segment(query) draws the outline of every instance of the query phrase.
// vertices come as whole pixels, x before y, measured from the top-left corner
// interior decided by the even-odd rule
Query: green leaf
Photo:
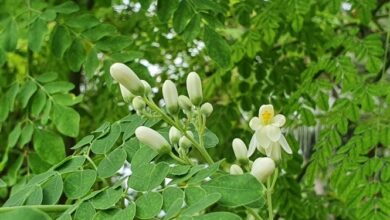
[[[263,187],[252,175],[248,174],[242,175],[227,175],[216,178],[202,185],[203,188],[210,193],[217,192],[221,194],[222,196],[220,203],[226,206],[236,207],[248,204],[257,200],[260,198],[263,198]]]
[[[28,122],[23,128],[21,132],[21,135],[19,141],[19,145],[22,146],[23,146],[29,142],[30,142],[33,134],[34,129],[34,125],[32,123]]]
[[[306,108],[301,108],[300,113],[301,111],[301,119],[304,124],[304,125],[311,126],[316,124],[315,118],[312,111]]]
[[[141,219],[150,219],[157,215],[160,211],[162,207],[163,203],[163,198],[160,193],[154,192],[149,192],[144,194],[135,201],[136,205],[136,216]]]
[[[47,99],[46,95],[43,91],[39,89],[35,94],[32,99],[31,110],[31,115],[34,117],[38,117],[39,115],[42,111],[46,103]]]
[[[80,141],[76,143],[77,144],[70,149],[77,149],[86,145],[91,144],[92,140],[94,139],[94,135],[89,135],[84,137],[80,140]]]
[[[197,216],[193,216],[194,220],[239,220],[243,219],[239,216],[233,213],[229,212],[214,212],[212,213],[208,213],[203,215]]]
[[[160,20],[165,23],[167,23],[170,18],[178,6],[179,0],[158,0],[157,3],[157,15]]]
[[[0,213],[0,219],[5,220],[51,220],[51,218],[44,212],[37,209],[29,208],[22,207],[11,211],[5,212]]]
[[[28,34],[28,45],[30,49],[34,52],[39,52],[40,48],[41,49],[44,38],[48,30],[47,26],[47,22],[39,18],[37,18],[31,25]]]
[[[56,81],[54,82],[50,82],[44,85],[44,89],[47,90],[45,91],[51,94],[58,93],[60,92],[65,93],[73,89],[74,87],[75,86],[71,83],[66,81]]]
[[[173,16],[173,26],[176,33],[181,34],[189,23],[194,14],[194,12],[191,7],[187,1],[181,1],[179,4],[179,5]]]
[[[75,3],[71,1],[66,1],[65,3],[58,5],[53,8],[57,13],[68,14],[70,14],[79,10],[79,6]]]
[[[55,102],[60,105],[68,106],[72,106],[81,102],[83,97],[82,95],[76,96],[74,94],[68,93],[64,94],[58,93],[60,94],[54,94],[52,97]]]
[[[40,205],[42,203],[43,195],[42,188],[39,185],[33,186],[32,193],[28,196],[26,200],[25,205]]]
[[[29,80],[23,85],[19,93],[20,101],[23,109],[24,108],[26,107],[28,102],[33,94],[34,94],[37,89],[37,87],[35,83],[33,81]]]
[[[75,171],[79,169],[84,163],[86,159],[85,156],[71,156],[73,157],[68,157],[65,162],[61,162],[61,165],[57,166],[55,170],[59,172],[61,174],[63,174]]]
[[[113,151],[99,163],[98,168],[97,170],[100,177],[105,178],[112,176],[123,166],[126,159],[126,153],[124,149],[122,148],[118,148]]]
[[[205,209],[215,203],[221,198],[221,194],[219,193],[213,193],[206,195],[206,196],[195,203],[191,205],[180,213],[183,215],[187,215],[192,216],[192,215]]]
[[[92,78],[99,65],[99,63],[97,51],[95,48],[92,48],[87,55],[86,60],[84,66],[85,64],[85,69],[86,75],[88,78]]]
[[[121,210],[115,214],[115,220],[130,220],[134,219],[136,212],[136,206],[134,202],[131,202],[126,208]]]
[[[63,190],[63,182],[61,176],[58,174],[53,175],[55,176],[50,177],[50,178],[43,186],[42,184],[43,196],[42,204],[51,205],[56,204],[59,200],[62,194]]]
[[[121,133],[120,131],[120,127],[118,123],[113,123],[110,128],[110,132],[106,135],[99,139],[95,139],[92,143],[91,150],[96,154],[102,154],[106,153],[111,149],[118,139]]]
[[[95,208],[94,208],[90,202],[84,202],[80,204],[80,205],[76,210],[74,218],[76,220],[92,220],[94,215],[96,214]]]
[[[77,29],[86,30],[84,29],[89,29],[99,24],[99,20],[93,15],[89,13],[80,13],[80,14],[73,16],[75,15],[70,16],[66,21],[66,25],[72,28]]]
[[[70,35],[70,34],[67,29],[62,26],[58,25],[57,25],[53,32],[51,42],[51,50],[54,56],[60,59],[62,58],[66,50],[71,46],[72,42],[72,38]]]
[[[204,169],[201,170],[188,181],[189,184],[194,184],[198,183],[202,181],[206,178],[210,176],[215,173],[218,169],[222,161],[218,161],[220,162],[217,162]]]
[[[185,189],[185,197],[187,205],[190,206],[196,203],[207,195],[207,192],[202,188],[200,187],[190,186],[186,188]]]
[[[137,167],[132,167],[133,171],[132,175],[129,177],[128,182],[129,187],[130,187],[138,191],[149,191],[155,188],[161,184],[163,182],[169,171],[169,166],[164,163],[160,163],[156,165],[154,164],[147,164],[141,165]]]
[[[51,82],[57,79],[58,77],[58,73],[56,72],[46,72],[48,73],[44,73],[36,77],[35,79],[40,82],[43,83]]]
[[[13,112],[15,100],[17,93],[18,95],[19,90],[19,86],[16,82],[7,92],[6,95],[7,99],[6,99],[8,102],[9,111],[12,112]]]
[[[187,173],[188,173],[188,172],[191,167],[190,165],[183,165],[177,164],[174,166],[170,166],[170,169],[169,174],[176,175],[183,175]]]
[[[7,144],[7,148],[11,148],[15,146],[21,134],[22,129],[21,128],[21,123],[17,123],[13,130],[9,133],[8,138]]]
[[[107,209],[112,207],[118,202],[122,195],[123,191],[121,187],[119,187],[116,189],[110,188],[100,193],[91,200],[92,205],[97,209]]]
[[[8,20],[9,21],[5,23],[4,28],[5,31],[2,32],[3,38],[1,39],[0,37],[0,40],[2,40],[1,44],[0,44],[2,48],[6,51],[13,51],[16,49],[18,40],[18,25],[14,19],[14,18],[10,16]]]
[[[217,33],[213,30],[207,26],[205,28],[204,35],[204,39],[207,50],[210,57],[212,59],[221,67],[223,68],[227,68],[230,64],[230,59],[231,59],[230,55],[231,53],[230,48],[227,42]]]
[[[117,32],[115,26],[108,24],[102,23],[104,24],[97,25],[97,26],[87,30],[84,33],[83,31],[83,36],[84,36],[92,41],[97,41],[104,37],[113,35],[114,34]]]
[[[96,179],[96,171],[92,170],[83,170],[81,171],[76,171],[71,173],[65,178],[64,185],[64,191],[66,195],[69,199],[76,199],[80,198],[88,193],[94,183]]]
[[[73,137],[77,137],[79,133],[80,116],[78,112],[73,109],[69,107],[56,104],[54,104],[53,120],[55,124],[58,131],[63,134],[67,136]]]
[[[158,153],[150,148],[151,147],[144,146],[142,145],[137,151],[133,157],[131,161],[132,167],[135,168],[142,165],[147,164],[155,157],[159,154]]]
[[[162,194],[163,196],[163,210],[167,211],[174,203],[177,199],[182,199],[184,202],[184,193],[180,188],[176,187],[169,187],[165,189],[164,190]]]
[[[110,36],[112,35],[105,37],[100,40],[96,43],[96,48],[99,50],[114,52],[120,51],[126,48],[131,45],[132,41],[132,38],[125,36],[119,35],[121,36]]]
[[[72,44],[65,54],[65,59],[71,71],[76,72],[80,71],[81,66],[84,62],[86,58],[86,52],[83,44],[78,38],[74,39]]]
[[[35,129],[33,140],[35,150],[42,159],[51,164],[54,164],[62,160],[65,156],[65,146],[63,141],[61,137],[54,133],[55,132],[41,130],[39,129]]]
[[[42,159],[37,153],[30,153],[29,156],[29,166],[33,172],[33,173],[38,174],[45,172],[51,168],[53,166]]]
[[[182,34],[182,38],[183,37],[185,41],[190,43],[197,37],[200,32],[201,19],[200,15],[196,14],[191,18],[191,19],[189,23],[184,30]]]

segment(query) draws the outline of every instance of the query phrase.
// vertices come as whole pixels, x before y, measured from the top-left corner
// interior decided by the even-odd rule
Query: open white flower
[[[282,147],[285,152],[292,155],[292,151],[288,143],[282,133],[280,128],[284,125],[286,120],[284,116],[280,114],[274,115],[274,110],[272,105],[262,105],[259,110],[259,117],[253,117],[249,124],[252,130],[256,131],[255,132],[250,142],[248,153],[248,157],[252,155],[256,148],[261,152],[265,154],[270,157],[276,161],[280,159],[280,153],[281,155],[280,147]]]

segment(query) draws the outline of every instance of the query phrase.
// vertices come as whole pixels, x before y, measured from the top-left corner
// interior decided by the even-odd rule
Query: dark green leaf
[[[99,163],[98,168],[97,170],[100,177],[105,178],[112,176],[123,166],[126,159],[126,151],[122,148],[117,148],[109,154]]]
[[[231,53],[230,48],[228,44],[225,39],[220,36],[220,35],[210,28],[206,26],[205,28],[204,35],[204,39],[208,54],[219,66],[223,68],[227,68],[230,64],[230,55]]]
[[[96,171],[92,170],[84,170],[80,171],[76,171],[72,173],[71,173],[65,178],[64,183],[64,191],[66,195],[69,199],[76,199],[80,198],[88,193],[94,183],[96,179]]]
[[[37,18],[31,25],[28,34],[28,40],[29,48],[34,52],[39,52],[40,48],[41,49],[44,38],[48,30],[47,26],[47,22],[39,18]]]
[[[141,219],[150,219],[157,215],[160,211],[162,207],[163,202],[163,198],[160,193],[153,192],[149,192],[144,194],[136,200],[136,216]]]
[[[53,120],[59,132],[67,136],[73,137],[77,137],[79,132],[80,116],[78,112],[73,109],[69,107],[56,104],[54,106]]]
[[[36,129],[34,133],[34,148],[35,150],[42,159],[51,164],[54,164],[62,160],[65,156],[65,146],[63,141],[62,138],[53,132]]]

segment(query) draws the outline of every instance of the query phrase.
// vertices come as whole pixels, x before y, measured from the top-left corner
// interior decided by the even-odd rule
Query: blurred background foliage
[[[129,107],[122,101],[118,86],[113,83],[108,71],[113,62],[124,62],[158,91],[164,79],[173,79],[179,86],[179,93],[185,93],[185,75],[192,71],[198,72],[203,80],[206,99],[213,104],[215,110],[207,125],[220,139],[219,145],[210,152],[216,158],[227,158],[228,162],[234,160],[230,141],[235,137],[242,137],[248,144],[251,134],[247,121],[256,114],[261,104],[271,103],[288,118],[288,139],[295,152],[282,166],[285,171],[277,184],[275,200],[278,216],[287,219],[325,219],[331,215],[335,219],[388,219],[390,215],[390,138],[389,117],[390,91],[389,62],[390,3],[385,0],[228,0],[130,0],[124,1],[86,0],[64,1],[46,0],[0,0],[0,146],[1,196],[3,201],[8,197],[7,189],[31,173],[40,173],[72,153],[71,147],[80,139],[106,121],[113,122],[129,113]]]

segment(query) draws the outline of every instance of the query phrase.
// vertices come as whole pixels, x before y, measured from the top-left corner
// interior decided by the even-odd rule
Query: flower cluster
[[[184,163],[193,163],[188,157],[189,149],[193,147],[197,149],[207,162],[212,162],[211,158],[206,151],[203,145],[203,134],[205,130],[205,125],[206,119],[212,112],[214,107],[209,103],[202,103],[203,99],[201,79],[197,73],[193,72],[189,73],[186,82],[188,96],[183,95],[179,95],[175,83],[170,80],[166,80],[163,84],[162,89],[162,93],[165,104],[165,111],[155,104],[152,98],[151,89],[150,85],[145,80],[140,80],[136,74],[127,66],[121,63],[116,63],[111,66],[110,71],[111,75],[120,85],[120,90],[125,102],[130,103],[139,115],[146,117],[153,118],[158,117],[164,120],[167,124],[171,126],[169,132],[169,142],[158,132],[150,128],[142,126],[136,129],[135,134],[138,140],[160,153],[168,153],[175,159]],[[195,128],[198,134],[199,140],[195,140],[191,128]],[[172,153],[173,146],[179,157]],[[183,114],[179,113],[181,109]]]
[[[281,148],[288,154],[292,154],[292,151],[289,145],[281,131],[281,127],[285,124],[286,120],[284,116],[280,114],[275,115],[273,105],[262,105],[259,110],[259,117],[254,117],[250,120],[249,125],[254,132],[249,145],[249,150],[243,141],[238,138],[234,139],[232,144],[233,150],[239,164],[244,165],[251,165],[250,171],[259,181],[263,182],[275,171],[275,162],[278,162],[281,158],[282,153]],[[240,174],[244,172],[239,165],[235,164],[230,167],[230,174]],[[252,163],[249,159],[254,153],[257,148],[265,157],[258,158]]]

